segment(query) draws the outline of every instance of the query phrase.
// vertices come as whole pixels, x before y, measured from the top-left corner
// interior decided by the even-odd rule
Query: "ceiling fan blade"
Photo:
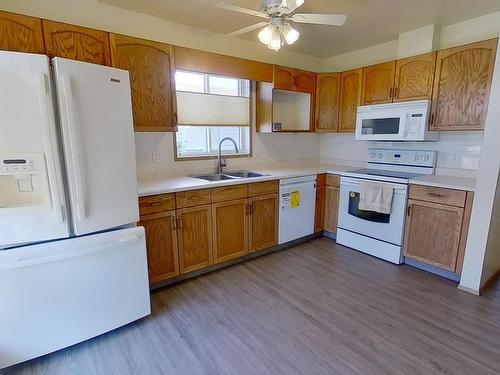
[[[269,23],[267,22],[261,22],[254,24],[241,29],[235,31],[228,34],[226,35],[233,36],[238,36],[254,30],[265,26]]]
[[[268,18],[268,14],[259,11],[242,7],[236,6],[229,4],[221,2],[217,3],[213,6],[223,9],[235,12],[243,13],[257,17],[264,18]]]
[[[316,24],[338,26],[342,26],[345,22],[347,18],[347,15],[324,14],[293,14],[289,19],[295,22],[300,23]]]
[[[292,12],[296,10],[299,7],[304,4],[304,0],[282,0],[282,5],[280,6],[288,8],[290,12]]]

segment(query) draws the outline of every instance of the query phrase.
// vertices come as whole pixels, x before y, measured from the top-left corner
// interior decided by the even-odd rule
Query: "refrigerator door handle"
[[[51,168],[47,165],[47,172],[49,176],[51,197],[54,210],[56,218],[59,223],[63,223],[65,219],[61,202],[61,195],[59,182],[57,176],[52,176],[52,173],[50,171]],[[41,74],[39,78],[39,84],[40,96],[42,99],[42,119],[45,123],[45,129],[49,129],[47,122],[48,115],[47,110],[48,106],[49,106],[47,97],[50,92],[48,86],[48,81],[49,77],[45,74]],[[47,144],[49,145],[51,156],[50,154],[52,160],[57,160],[57,150],[54,149],[54,145],[48,140]],[[46,157],[46,163],[48,164],[48,161]],[[50,135],[47,136],[50,138]]]
[[[71,78],[63,74],[61,78],[64,95],[66,99],[67,129],[68,127],[70,153],[73,160],[73,174],[72,172],[76,193],[76,198],[77,212],[79,220],[83,220],[86,216],[85,189],[85,181],[81,159],[81,143],[79,137],[78,125],[74,111],[73,98],[73,93],[71,85]]]
[[[22,258],[10,262],[0,263],[0,270],[15,269],[25,267],[29,267],[37,265],[56,262],[71,258],[74,258],[98,252],[106,251],[108,249],[116,247],[117,243],[124,244],[131,242],[140,241],[142,240],[142,236],[135,235],[130,237],[111,242],[71,252],[62,252],[46,256],[42,256]]]

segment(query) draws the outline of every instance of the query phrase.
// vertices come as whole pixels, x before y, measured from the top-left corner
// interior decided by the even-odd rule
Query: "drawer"
[[[259,196],[263,195],[274,194],[279,192],[279,181],[275,180],[276,181],[269,181],[257,183],[253,183],[248,185],[248,196],[251,197]]]
[[[139,197],[139,206],[140,216],[149,215],[149,214],[158,213],[171,210],[175,210],[175,199],[174,194],[162,194],[158,195],[143,197]]]
[[[184,208],[197,206],[201,205],[210,204],[210,189],[202,189],[198,190],[194,190],[179,192],[175,194],[176,198],[176,202],[177,208]]]
[[[316,179],[316,183],[318,187],[321,186],[325,186],[326,184],[326,174],[318,174]]]
[[[339,187],[340,185],[340,176],[331,174],[327,174],[329,175],[326,175],[326,185],[329,186]]]
[[[248,184],[243,184],[241,185],[237,185],[220,187],[211,189],[212,201],[214,203],[232,200],[246,198],[248,194]]]
[[[464,191],[442,188],[418,185],[410,185],[409,198],[424,201],[438,203],[460,207],[464,207],[466,199],[466,192]]]

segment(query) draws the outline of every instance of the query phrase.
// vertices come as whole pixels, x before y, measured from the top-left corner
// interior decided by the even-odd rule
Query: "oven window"
[[[349,194],[349,199],[348,212],[349,214],[364,220],[380,223],[390,223],[390,214],[386,214],[370,211],[361,210],[357,207],[359,207],[360,194],[357,192],[352,192],[352,190]]]
[[[400,120],[402,119],[398,118],[393,118],[371,119],[362,119],[362,128],[361,130],[362,134],[374,135],[381,134],[383,135],[388,134],[399,134]]]

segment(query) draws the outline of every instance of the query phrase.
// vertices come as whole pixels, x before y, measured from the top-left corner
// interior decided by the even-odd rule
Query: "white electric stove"
[[[403,260],[402,247],[408,195],[408,188],[409,180],[417,176],[434,174],[436,159],[436,151],[369,149],[367,168],[348,171],[341,174],[337,239],[338,243],[394,263],[401,264]],[[360,181],[369,180],[385,184],[390,184],[394,190],[391,212],[387,214],[370,211],[360,210],[358,206],[360,197]]]

